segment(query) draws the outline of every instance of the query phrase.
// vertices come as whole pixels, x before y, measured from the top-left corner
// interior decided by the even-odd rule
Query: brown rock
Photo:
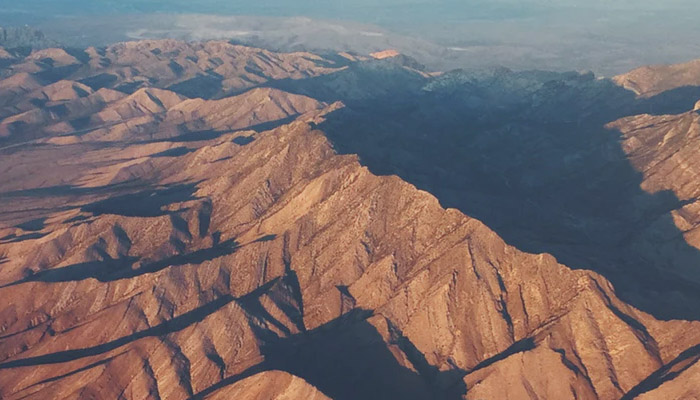
[[[641,67],[628,73],[617,76],[614,79],[618,84],[635,92],[641,97],[651,97],[660,93],[687,86],[700,86],[700,60],[695,60],[684,64],[649,66]]]
[[[383,59],[396,57],[400,55],[400,54],[397,50],[389,49],[390,50],[385,50],[377,52],[372,53],[369,55],[376,59]]]
[[[327,400],[328,398],[315,388],[304,381],[304,380],[281,371],[269,371],[254,375],[239,381],[232,385],[216,392],[206,398],[211,400],[222,399],[239,399],[243,400],[250,399],[291,400],[301,399],[316,400]]]

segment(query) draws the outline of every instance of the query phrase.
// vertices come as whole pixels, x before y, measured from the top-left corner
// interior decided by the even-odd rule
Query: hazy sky
[[[422,34],[424,30],[427,35],[434,37],[435,31],[430,28],[454,30],[455,36],[461,34],[452,28],[474,21],[525,21],[536,29],[553,24],[563,26],[569,25],[603,24],[611,32],[619,25],[632,24],[660,24],[664,27],[687,23],[688,35],[698,35],[691,31],[700,14],[700,1],[696,0],[0,0],[0,24],[36,24],[64,16],[119,14],[170,13],[186,13],[263,16],[301,16],[372,23],[404,33]],[[622,31],[627,28],[623,26],[618,30],[633,37],[638,32]],[[463,37],[454,37],[456,41],[468,39]]]
[[[0,0],[0,13],[50,18],[57,15],[103,14],[110,13],[144,13],[153,12],[196,13],[287,16],[296,15],[340,19],[349,19],[377,23],[394,23],[437,22],[444,20],[499,19],[538,17],[548,14],[568,13],[577,9],[598,12],[602,17],[607,13],[640,13],[656,11],[676,11],[679,16],[700,8],[699,2],[694,0],[501,0],[253,0],[63,0]]]
[[[518,68],[590,69],[608,74],[645,64],[678,62],[700,58],[700,23],[700,0],[0,0],[0,25],[33,25],[53,34],[57,25],[73,27],[76,32],[88,38],[96,34],[94,30],[81,30],[79,25],[94,18],[64,18],[90,15],[111,16],[108,29],[118,29],[137,19],[143,24],[140,28],[153,30],[163,18],[150,18],[150,13],[258,16],[301,16],[319,19],[350,21],[376,25],[400,35],[426,40],[456,51],[470,51],[459,56],[457,65],[490,65],[496,63]],[[212,28],[205,25],[192,30]],[[141,15],[131,18],[126,15]]]

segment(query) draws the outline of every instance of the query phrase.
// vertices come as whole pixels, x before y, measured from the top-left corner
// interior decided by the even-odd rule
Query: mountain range
[[[135,41],[82,49],[0,50],[0,297],[0,398],[7,399],[225,399],[686,399],[700,397],[700,180],[700,63],[644,67],[608,80],[580,72],[512,71],[504,68],[435,72],[401,52],[278,52],[221,41],[187,42],[169,39]]]

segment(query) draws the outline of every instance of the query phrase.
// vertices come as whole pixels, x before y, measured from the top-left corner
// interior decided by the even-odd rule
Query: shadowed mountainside
[[[418,90],[407,83],[400,95],[358,100],[340,93],[339,99],[351,106],[333,114],[321,127],[341,153],[358,154],[362,162],[378,175],[394,174],[437,196],[443,206],[456,208],[483,221],[508,242],[527,252],[552,254],[569,267],[596,270],[610,279],[623,299],[663,319],[699,319],[697,309],[700,280],[700,240],[686,241],[672,214],[696,201],[697,195],[682,196],[665,187],[643,187],[644,177],[637,166],[631,164],[621,145],[625,138],[619,130],[625,127],[607,124],[623,117],[651,110],[664,114],[687,113],[700,97],[698,88],[686,87],[638,100],[634,94],[607,81],[598,81],[589,76],[572,74],[519,73],[498,71],[480,80],[455,71]],[[699,167],[692,163],[679,185],[690,184]],[[332,77],[315,78],[317,87],[333,86]],[[646,164],[653,164],[664,157],[648,155]],[[366,86],[376,88],[375,80],[366,79]],[[314,90],[301,91],[313,96]]]
[[[467,372],[458,370],[442,371],[428,363],[423,354],[387,320],[390,337],[389,343],[398,346],[410,360],[415,369],[403,367],[398,363],[375,326],[366,320],[373,314],[362,309],[354,309],[339,318],[314,330],[282,339],[264,332],[259,335],[264,341],[262,351],[266,358],[266,363],[274,369],[284,370],[303,378],[334,399],[385,399],[389,398],[418,399],[438,398],[443,399],[460,399],[467,388],[461,380]]]

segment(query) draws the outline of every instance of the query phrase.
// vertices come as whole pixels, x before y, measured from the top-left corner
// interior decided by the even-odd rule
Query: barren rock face
[[[328,398],[315,388],[304,381],[304,380],[281,371],[271,371],[267,372],[263,372],[241,380],[214,393],[206,398],[209,399],[252,399],[289,400],[301,399],[318,400],[328,400]]]
[[[687,249],[685,258],[677,257],[673,267],[673,272],[682,275],[687,283],[698,284],[698,266],[692,254],[694,249],[700,249],[700,233],[698,225],[700,221],[700,205],[697,201],[700,191],[696,184],[700,171],[697,155],[700,145],[700,115],[693,110],[679,115],[652,116],[644,115],[626,118],[612,123],[611,127],[620,130],[623,135],[622,147],[629,158],[631,163],[642,175],[641,188],[650,193],[672,192],[680,201],[670,209],[670,214],[677,231],[669,229],[655,233],[665,242],[662,257],[667,258],[672,254],[679,255],[681,247],[679,243],[691,244],[693,250]]]
[[[389,50],[385,50],[376,52],[369,54],[373,57],[377,59],[382,59],[395,57],[401,54],[396,50],[391,49],[387,49]]]
[[[596,142],[579,155],[562,158],[567,169],[531,166],[540,154],[520,151],[505,167],[468,158],[472,170],[494,171],[514,192],[471,174],[461,185],[441,186],[470,153],[439,153],[444,162],[419,164],[414,148],[431,155],[449,125],[425,120],[462,122],[486,103],[471,97],[442,108],[420,108],[448,93],[451,99],[472,95],[454,84],[491,87],[482,99],[518,93],[517,107],[528,103],[527,115],[571,127],[566,115],[551,116],[552,107],[581,92],[593,100],[613,86],[583,77],[522,77],[506,72],[454,82],[437,81],[395,60],[352,61],[348,68],[334,67],[312,54],[279,54],[217,42],[187,45],[173,40],[117,44],[105,50],[88,49],[71,76],[54,76],[54,68],[37,71],[33,56],[4,70],[0,153],[0,297],[0,398],[55,398],[428,399],[596,399],[693,397],[696,375],[700,326],[693,318],[664,320],[620,299],[607,277],[618,265],[599,268],[601,261],[614,262],[594,238],[576,243],[556,243],[571,259],[584,260],[573,269],[551,254],[527,252],[506,242],[485,223],[454,208],[444,208],[445,193],[489,193],[492,208],[549,196],[536,182],[510,180],[519,165],[528,165],[556,188],[567,178],[579,184],[591,175],[570,173],[601,148],[614,153],[598,131],[580,142]],[[698,305],[690,293],[698,275],[688,246],[698,246],[696,156],[697,112],[671,116],[634,116],[607,123],[624,138],[618,150],[641,176],[641,191],[672,191],[684,207],[658,211],[640,197],[626,216],[672,214],[674,227],[636,229],[645,241],[629,240],[629,252],[651,242],[639,274],[654,270],[682,277],[689,287],[665,287],[687,303],[676,312]],[[502,151],[522,143],[509,137],[516,129],[481,120],[469,126],[475,132],[488,132],[473,147],[491,161],[493,135],[500,135]],[[223,87],[197,96],[175,75],[217,68]],[[545,139],[536,132],[545,122],[525,124],[547,154],[571,146],[562,136]],[[416,114],[410,118],[385,96],[398,87],[415,94],[416,103],[399,103]],[[564,238],[550,216],[528,234]],[[571,226],[594,223],[609,210],[569,215]],[[587,99],[581,109],[605,121],[609,109]],[[402,179],[426,182],[415,177],[437,177],[431,194]],[[108,89],[80,77],[117,74]],[[352,140],[363,145],[361,155],[340,154]],[[542,189],[542,197],[513,196],[524,187]],[[391,177],[366,168],[380,158]],[[382,140],[399,131],[403,143]],[[149,82],[141,88],[120,86],[126,82]],[[343,95],[354,104],[344,109]],[[377,113],[385,122],[372,125]]]
[[[619,84],[635,92],[642,97],[649,97],[660,94],[667,91],[687,87],[695,87],[700,86],[700,60],[695,60],[687,63],[672,65],[647,66],[636,69],[626,74],[620,75],[614,78]]]

